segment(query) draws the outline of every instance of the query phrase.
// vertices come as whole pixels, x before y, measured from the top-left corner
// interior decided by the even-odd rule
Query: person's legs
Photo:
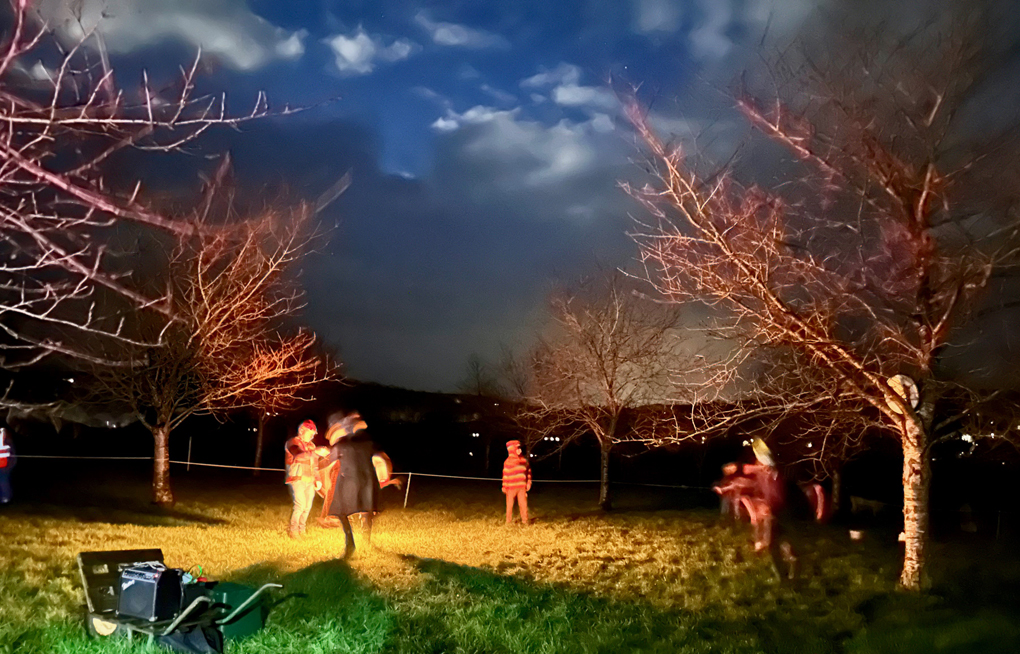
[[[775,516],[770,516],[770,524],[771,542],[768,543],[769,551],[775,572],[780,579],[786,578],[792,580],[796,578],[798,560],[788,534]]]
[[[505,494],[506,504],[506,524],[510,524],[512,521],[513,509],[515,494],[513,490],[507,490]]]
[[[741,495],[740,499],[741,503],[748,515],[751,525],[752,534],[755,544],[755,551],[761,550],[761,527],[756,502],[751,498],[745,495]]]
[[[374,515],[372,511],[362,513],[362,522],[364,539],[367,546],[371,544],[371,537]]]
[[[10,502],[12,498],[12,491],[10,483],[10,475],[8,471],[0,471],[0,504],[6,504]]]
[[[323,502],[317,522],[324,527],[336,527],[329,515],[329,510],[332,498],[334,487],[334,481],[331,474],[324,474],[322,477],[322,490]]]
[[[302,502],[300,489],[298,488],[299,482],[292,482],[287,484],[292,500],[292,508],[288,528],[288,534],[293,538],[297,537],[299,530],[298,523]]]
[[[353,555],[355,548],[355,544],[351,524],[348,516],[344,515],[338,517],[343,528],[345,536],[345,549],[344,558],[346,559]]]
[[[299,533],[304,534],[306,530],[306,523],[312,508],[315,496],[314,482],[300,482],[295,488],[297,498],[295,502],[295,510],[297,513],[297,526]]]
[[[771,549],[774,539],[774,535],[775,519],[768,505],[761,503],[756,508],[759,530],[759,536],[755,547],[756,551],[763,549]]]
[[[517,496],[518,506],[522,522],[525,526],[529,524],[527,493],[526,489],[522,488],[518,490]]]

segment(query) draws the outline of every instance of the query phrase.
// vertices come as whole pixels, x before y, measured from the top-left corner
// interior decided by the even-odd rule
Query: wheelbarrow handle
[[[283,588],[283,584],[273,583],[266,583],[250,596],[241,604],[224,617],[213,621],[217,626],[229,623],[238,615],[251,606],[266,589],[273,588]]]
[[[173,633],[177,628],[189,615],[193,613],[200,604],[206,603],[211,604],[212,602],[211,598],[204,596],[199,596],[194,600],[164,629],[157,635],[164,636]]]

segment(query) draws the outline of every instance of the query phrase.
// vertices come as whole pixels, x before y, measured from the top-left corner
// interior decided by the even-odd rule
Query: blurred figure
[[[16,455],[13,443],[10,436],[9,430],[5,427],[0,427],[0,504],[8,504],[12,499],[12,490],[10,482],[10,475],[16,463]]]
[[[316,478],[319,456],[326,456],[329,451],[325,448],[316,448],[312,442],[317,432],[316,424],[311,420],[305,420],[298,428],[296,436],[288,440],[285,445],[285,461],[287,469],[286,483],[289,487],[293,503],[288,532],[291,538],[301,538],[305,533],[307,519],[311,510],[316,491],[321,484]]]
[[[805,495],[811,508],[814,519],[818,523],[827,522],[829,510],[828,512],[829,503],[827,495],[823,486],[815,481],[810,483],[804,484],[800,487]]]
[[[512,440],[507,442],[508,455],[503,467],[502,482],[502,490],[506,497],[506,524],[512,524],[513,508],[516,500],[522,523],[525,525],[529,524],[527,500],[527,493],[530,489],[532,483],[530,466],[526,458],[522,457],[522,452],[519,440]]]
[[[326,435],[331,447],[329,457],[333,467],[331,472],[332,492],[329,498],[329,515],[338,519],[345,532],[345,548],[344,559],[349,557],[355,552],[355,544],[349,516],[355,514],[361,514],[367,543],[371,541],[373,518],[377,510],[377,499],[380,486],[372,459],[375,450],[367,432],[367,424],[358,413],[354,412],[346,416],[340,413],[331,415]]]
[[[378,481],[380,490],[391,485],[395,486],[399,489],[403,487],[403,483],[401,479],[392,476],[392,461],[384,452],[378,451],[372,455],[372,461]]]
[[[795,578],[797,561],[791,542],[783,538],[783,531],[779,517],[785,506],[785,497],[784,484],[771,451],[761,438],[756,438],[751,445],[758,463],[743,466],[743,474],[753,482],[749,493],[745,494],[741,498],[751,517],[755,535],[755,551],[769,550],[777,575],[791,579]]]
[[[747,515],[742,506],[741,496],[744,492],[749,490],[752,484],[751,480],[741,474],[742,465],[736,463],[727,463],[722,467],[723,477],[711,489],[720,496],[721,504],[721,515],[726,516],[732,516],[735,520]]]

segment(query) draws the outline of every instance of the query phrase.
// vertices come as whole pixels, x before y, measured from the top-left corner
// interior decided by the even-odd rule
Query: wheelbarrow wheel
[[[123,631],[123,626],[116,622],[107,620],[100,616],[92,613],[86,608],[84,614],[85,625],[88,635],[93,638],[100,639],[109,637]]]

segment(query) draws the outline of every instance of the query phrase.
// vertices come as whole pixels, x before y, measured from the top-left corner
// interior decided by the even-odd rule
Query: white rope
[[[97,457],[58,455],[19,455],[19,458],[94,460],[154,460],[153,456],[125,457]],[[285,472],[286,468],[274,468],[247,466],[243,466],[170,460],[170,464],[200,466],[224,469],[255,470],[273,472]],[[486,477],[447,475],[414,472],[393,472],[392,475],[408,475],[409,479],[411,475],[447,479],[453,479],[483,481],[502,481],[502,477]],[[708,487],[696,486],[652,484],[633,482],[612,482],[617,484],[633,485],[662,488],[685,489],[707,489]],[[533,483],[600,483],[599,479],[532,479]]]
[[[152,456],[144,457],[97,457],[75,456],[47,455],[28,455],[18,454],[18,459],[38,458],[39,459],[65,459],[88,460],[153,460]]]

